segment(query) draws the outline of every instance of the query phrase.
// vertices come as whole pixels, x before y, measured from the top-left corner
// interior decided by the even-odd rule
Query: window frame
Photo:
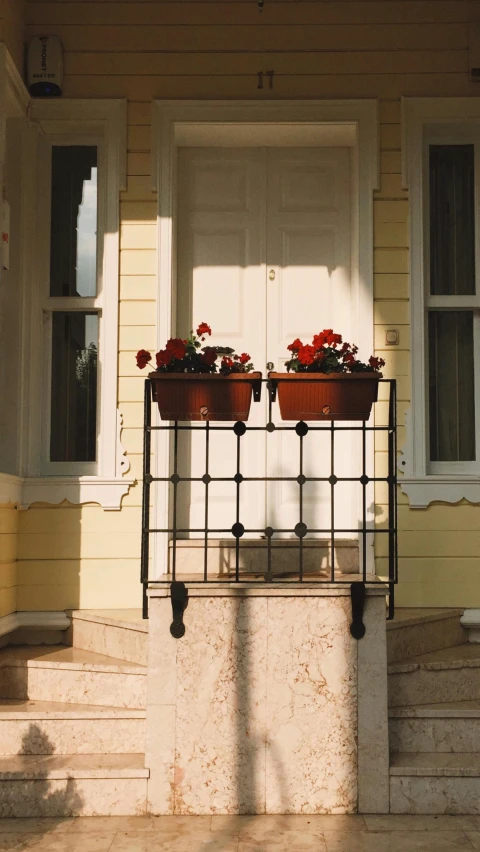
[[[406,440],[399,464],[401,489],[407,494],[411,508],[423,508],[435,501],[454,503],[462,499],[480,503],[480,208],[480,105],[470,98],[406,98],[402,100],[403,160],[403,185],[410,190],[410,311],[412,375],[411,384],[411,406],[406,415]],[[431,462],[429,446],[428,355],[428,312],[434,310],[472,310],[474,314],[474,356],[475,360],[476,460],[465,462]],[[430,296],[429,181],[429,168],[428,149],[431,144],[468,144],[474,143],[475,191],[475,264],[476,294],[471,296]]]
[[[22,410],[22,448],[21,452],[22,506],[40,500],[57,504],[66,499],[74,503],[97,502],[107,509],[118,509],[134,480],[125,478],[129,464],[120,440],[122,417],[117,407],[120,219],[119,212],[120,191],[126,189],[126,102],[122,100],[76,100],[48,101],[34,100],[30,102],[29,118],[36,140],[30,147],[30,157],[33,150],[37,167],[33,171],[33,187],[28,187],[30,198],[30,230],[35,229],[29,250],[29,266],[37,270],[29,279],[32,298],[25,306],[24,325],[24,346],[22,364],[25,391]],[[98,409],[97,462],[49,462],[50,393],[44,393],[51,381],[51,309],[99,313]],[[99,159],[98,230],[102,237],[98,240],[97,263],[97,297],[50,297],[50,238],[51,148],[58,145],[96,145]]]

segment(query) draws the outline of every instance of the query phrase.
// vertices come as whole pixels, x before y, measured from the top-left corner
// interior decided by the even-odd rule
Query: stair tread
[[[146,674],[146,666],[134,663],[73,647],[65,646],[47,645],[43,646],[10,646],[0,651],[0,666],[63,668],[67,669],[86,670],[121,671],[128,674]]]
[[[107,706],[44,701],[23,699],[0,699],[0,721],[26,719],[30,721],[52,719],[107,719],[120,718],[124,719],[145,718],[147,712],[143,709],[132,709]]]
[[[393,620],[387,622],[387,631],[424,624],[426,623],[440,621],[452,618],[460,618],[464,610],[460,609],[430,608],[396,608],[395,614]]]
[[[480,644],[468,643],[459,645],[428,653],[398,661],[389,665],[388,670],[389,673],[395,673],[412,671],[422,668],[429,670],[438,670],[453,669],[463,667],[480,667]]]
[[[400,752],[390,754],[390,775],[432,776],[447,777],[480,777],[480,753],[404,753]]]
[[[465,700],[463,701],[447,702],[431,704],[422,704],[394,707],[389,707],[389,718],[480,718],[480,700]]]
[[[0,756],[0,781],[20,779],[33,779],[98,778],[149,778],[149,770],[145,768],[144,763],[145,758],[144,754],[117,754],[97,755],[22,755]]]
[[[147,619],[143,619],[142,609],[133,609],[72,610],[69,614],[74,620],[91,622],[120,628],[128,630],[133,630],[144,633],[148,633],[149,623]]]

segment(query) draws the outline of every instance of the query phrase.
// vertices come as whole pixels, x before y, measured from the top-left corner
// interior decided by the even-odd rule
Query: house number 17
[[[273,89],[273,79],[275,74],[274,70],[270,70],[265,72],[261,71],[257,72],[257,76],[258,80],[257,89],[264,89],[264,77],[268,77],[269,81],[268,89]]]

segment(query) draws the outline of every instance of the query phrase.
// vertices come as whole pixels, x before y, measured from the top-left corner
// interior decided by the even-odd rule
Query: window
[[[66,499],[73,503],[99,502],[105,509],[118,509],[134,480],[124,478],[129,466],[120,440],[121,418],[117,405],[119,247],[119,194],[126,186],[126,102],[98,100],[32,101],[23,191],[29,202],[24,205],[29,256],[25,261],[22,378],[21,445],[22,505],[37,501],[57,503]],[[33,129],[38,124],[42,132]]]
[[[422,508],[434,501],[455,502],[466,499],[477,504],[480,500],[480,101],[470,98],[406,98],[403,103],[404,149],[404,179],[409,191],[410,249],[411,400],[406,413],[406,439],[399,464],[402,490],[407,494],[411,508]]]
[[[77,306],[82,299],[89,308],[95,306],[98,292],[98,159],[98,149],[94,146],[63,146],[53,145],[51,153],[50,255],[49,296],[46,300],[44,310],[49,319],[50,343],[50,417],[46,420],[50,425],[48,463],[97,463],[97,442],[99,313],[81,309],[82,305],[75,311],[64,310],[73,299]]]
[[[475,143],[466,144],[428,144],[428,226],[429,248],[427,261],[426,292],[427,329],[426,338],[428,369],[428,420],[429,468],[431,472],[448,472],[454,464],[459,471],[461,463],[466,472],[472,471],[477,458],[476,437],[475,370],[476,302],[475,235]]]

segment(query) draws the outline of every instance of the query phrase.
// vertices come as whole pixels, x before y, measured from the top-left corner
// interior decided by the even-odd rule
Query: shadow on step
[[[54,746],[38,724],[30,724],[22,739],[22,744],[17,757],[0,759],[0,818],[50,818],[47,823],[40,822],[35,828],[35,833],[49,833],[65,818],[82,813],[83,801],[78,792],[75,779],[61,773],[49,771],[49,761],[55,750]]]

